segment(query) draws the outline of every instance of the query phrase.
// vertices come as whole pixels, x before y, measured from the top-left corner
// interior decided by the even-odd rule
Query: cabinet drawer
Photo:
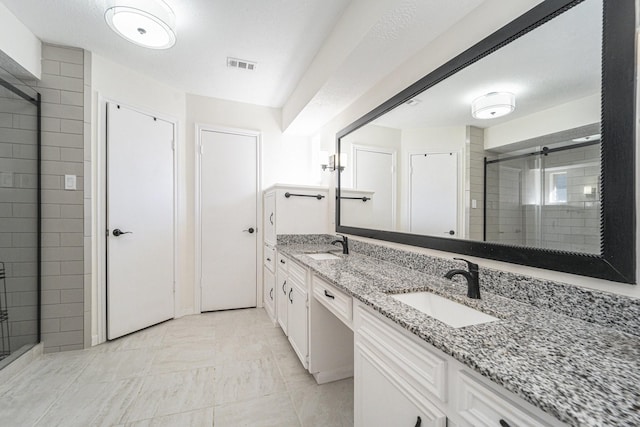
[[[280,253],[278,253],[277,256],[277,267],[280,268],[284,269],[284,271],[288,271],[288,267],[290,263],[290,259]]]
[[[459,414],[468,426],[494,426],[507,425],[512,427],[527,426],[537,427],[551,425],[536,417],[528,411],[482,383],[462,370],[457,372]]]
[[[353,306],[352,297],[342,292],[332,285],[314,275],[312,280],[313,284],[313,293],[316,300],[322,304],[340,319],[344,323],[350,328],[353,329]]]
[[[446,403],[447,395],[446,385],[447,377],[447,362],[445,358],[440,356],[437,351],[426,348],[426,344],[415,342],[419,339],[408,336],[406,332],[391,326],[363,307],[358,305],[356,311],[354,322],[356,343],[373,349],[381,360],[396,372],[420,394],[425,395],[431,394],[441,401]]]
[[[275,272],[276,264],[276,254],[275,250],[272,246],[266,245],[264,245],[263,258],[264,256],[264,264],[271,272]]]
[[[306,294],[306,274],[307,270],[303,267],[296,263],[292,261],[288,260],[288,275],[291,280],[299,284],[304,285],[305,289]]]

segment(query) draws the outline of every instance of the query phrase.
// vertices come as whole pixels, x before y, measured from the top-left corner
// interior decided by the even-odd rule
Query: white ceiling
[[[19,19],[38,37],[46,42],[83,48],[189,93],[281,108],[350,0],[166,0],[176,15],[177,43],[173,48],[162,51],[145,49],[129,43],[110,30],[104,19],[105,0],[0,0]],[[253,72],[227,68],[225,59],[229,56],[257,62],[257,69]]]
[[[602,24],[602,1],[590,0],[582,3],[511,43],[415,97],[421,103],[415,106],[401,105],[373,122],[378,125],[397,129],[442,126],[464,126],[469,125],[485,128],[526,116],[536,112],[596,94],[600,91]],[[516,109],[511,115],[489,120],[478,120],[471,117],[471,101],[485,93],[507,91],[516,94]]]
[[[177,16],[177,44],[167,51],[148,50],[128,43],[110,30],[104,20],[105,0],[0,0],[19,19],[38,37],[46,42],[83,48],[188,93],[280,108],[284,106],[306,75],[325,75],[313,90],[295,110],[295,120],[290,127],[297,133],[310,134],[332,118],[393,70],[486,0],[459,0],[452,2],[437,0],[166,0]],[[332,35],[336,37],[336,28],[341,25],[348,32],[359,25],[365,29],[358,37],[340,37],[345,42],[336,49],[335,44],[329,49],[329,57],[336,50],[342,50],[340,60],[329,69],[327,61],[314,61]],[[226,68],[227,56],[258,62],[256,71],[252,72]],[[354,22],[359,16],[369,15],[366,22]]]

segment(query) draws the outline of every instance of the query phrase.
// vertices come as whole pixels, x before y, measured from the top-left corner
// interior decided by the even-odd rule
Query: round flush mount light
[[[123,38],[137,45],[152,49],[168,49],[176,43],[175,22],[175,14],[163,0],[111,0],[109,5],[105,12],[105,19],[110,28]]]
[[[471,103],[472,116],[477,119],[491,119],[501,117],[509,114],[513,112],[515,108],[515,94],[508,92],[491,92],[477,98]]]

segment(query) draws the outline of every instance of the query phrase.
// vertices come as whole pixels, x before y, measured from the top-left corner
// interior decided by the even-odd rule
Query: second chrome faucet
[[[468,287],[467,297],[474,299],[480,299],[479,274],[479,266],[476,264],[464,259],[460,258],[454,258],[454,260],[465,261],[468,265],[469,270],[457,269],[453,269],[449,271],[445,274],[445,278],[450,279],[457,275],[461,275],[466,278]]]

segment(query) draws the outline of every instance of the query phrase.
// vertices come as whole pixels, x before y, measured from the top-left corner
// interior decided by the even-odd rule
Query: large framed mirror
[[[636,283],[635,160],[635,0],[546,0],[337,133],[338,167],[336,213],[336,231],[350,234],[627,283]]]

